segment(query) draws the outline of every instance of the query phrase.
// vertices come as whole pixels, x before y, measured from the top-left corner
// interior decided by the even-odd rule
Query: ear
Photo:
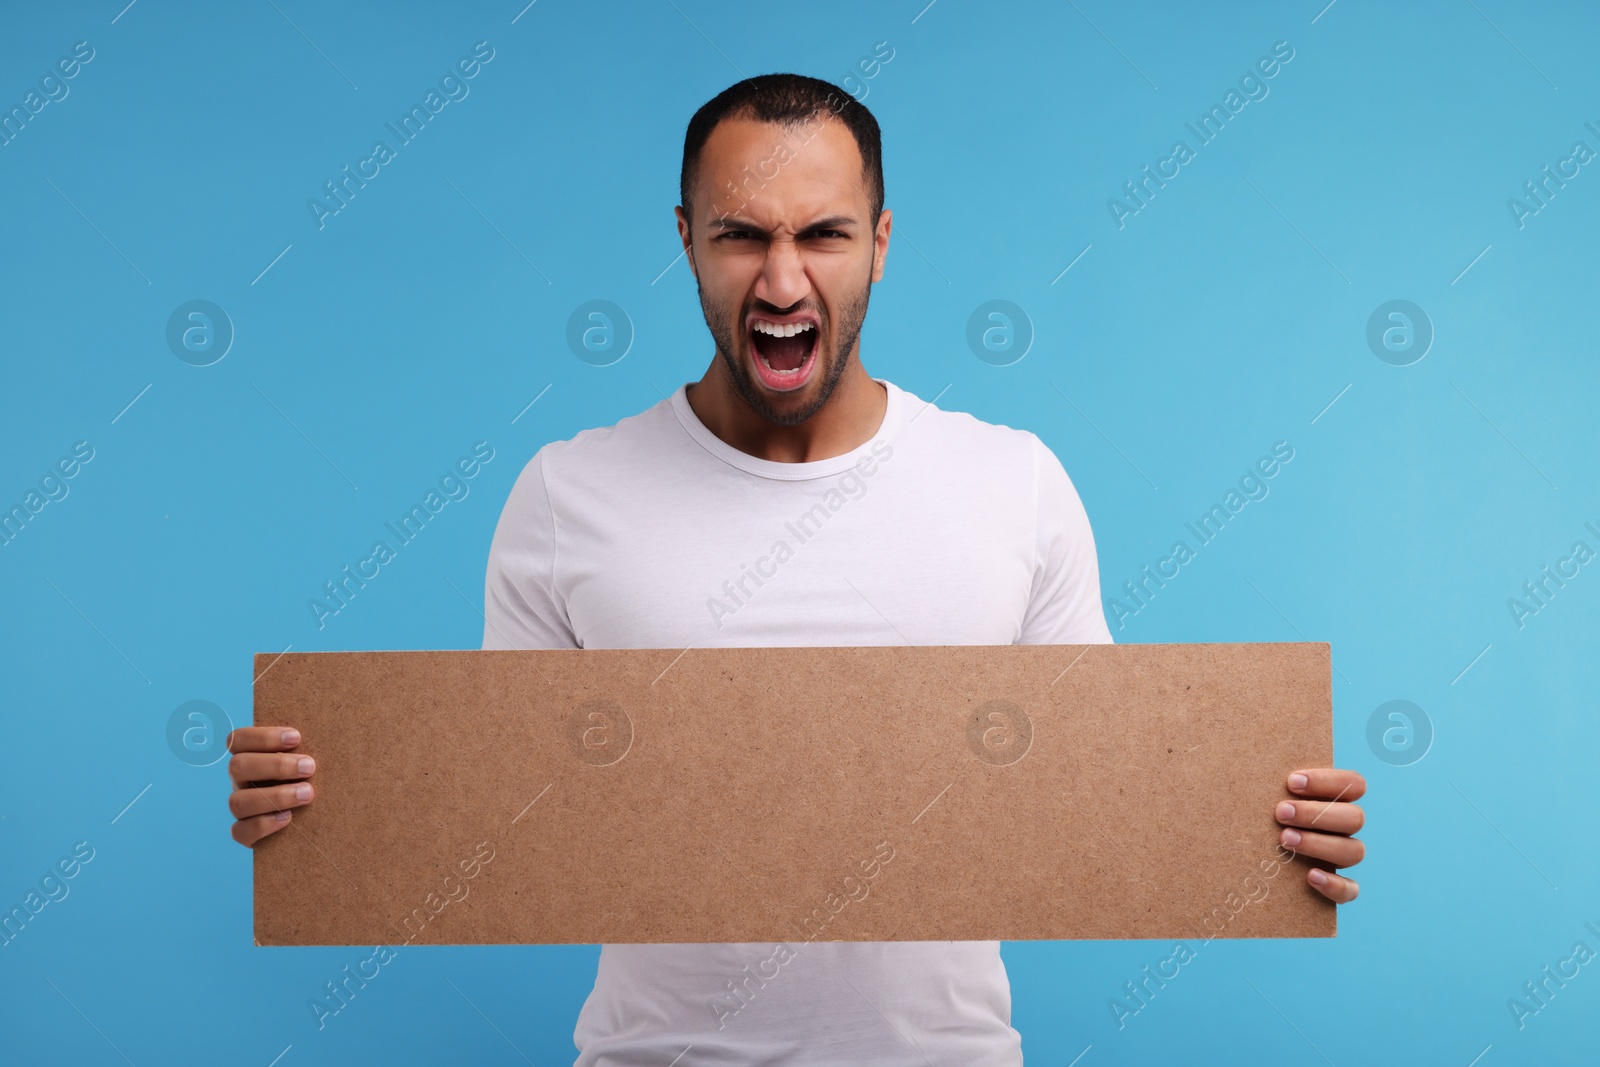
[[[675,206],[674,210],[679,234],[687,257],[690,270],[694,277],[698,277],[693,255],[690,223],[681,206]]]
[[[878,282],[883,276],[892,226],[892,211],[885,209],[881,212],[874,234],[874,260],[871,282]]]

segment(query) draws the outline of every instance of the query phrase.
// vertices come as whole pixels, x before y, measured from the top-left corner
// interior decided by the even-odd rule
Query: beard
[[[805,422],[824,406],[833,394],[852,357],[867,312],[871,287],[870,279],[841,303],[836,345],[826,344],[832,320],[824,308],[818,307],[819,322],[816,355],[820,385],[815,397],[796,411],[782,412],[774,409],[758,389],[749,371],[738,356],[737,336],[743,335],[748,343],[743,314],[709,298],[697,278],[697,287],[705,320],[715,342],[718,354],[737,391],[753,411],[766,421],[779,425],[792,426]]]

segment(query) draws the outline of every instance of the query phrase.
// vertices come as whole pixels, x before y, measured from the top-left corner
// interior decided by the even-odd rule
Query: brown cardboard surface
[[[1305,884],[1306,858],[1280,862],[1273,809],[1293,768],[1332,766],[1330,651],[1327,643],[1232,644],[301,653],[257,656],[254,723],[297,726],[317,763],[315,800],[254,850],[255,930],[259,945],[727,942],[1259,937],[1334,937],[1336,907]]]

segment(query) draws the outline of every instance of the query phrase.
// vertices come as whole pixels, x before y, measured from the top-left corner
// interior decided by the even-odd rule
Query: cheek
[[[740,305],[736,296],[730,294],[726,285],[720,284],[719,280],[703,272],[698,280],[700,300],[704,314],[709,323],[716,327],[733,330],[738,328]]]
[[[731,265],[719,264],[702,271],[699,281],[703,291],[710,303],[726,321],[733,325],[742,325],[743,313],[753,298],[753,291],[757,283],[758,273],[744,264]]]

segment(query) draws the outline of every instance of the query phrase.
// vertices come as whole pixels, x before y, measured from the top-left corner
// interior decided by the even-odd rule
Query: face
[[[750,120],[725,120],[714,129],[701,154],[692,231],[679,208],[680,235],[690,239],[689,254],[706,322],[717,346],[718,357],[738,392],[758,415],[778,425],[803,423],[824,405],[857,354],[857,342],[867,308],[871,284],[881,278],[890,227],[889,211],[873,226],[860,153],[851,132],[826,109],[807,124],[793,128]]]

